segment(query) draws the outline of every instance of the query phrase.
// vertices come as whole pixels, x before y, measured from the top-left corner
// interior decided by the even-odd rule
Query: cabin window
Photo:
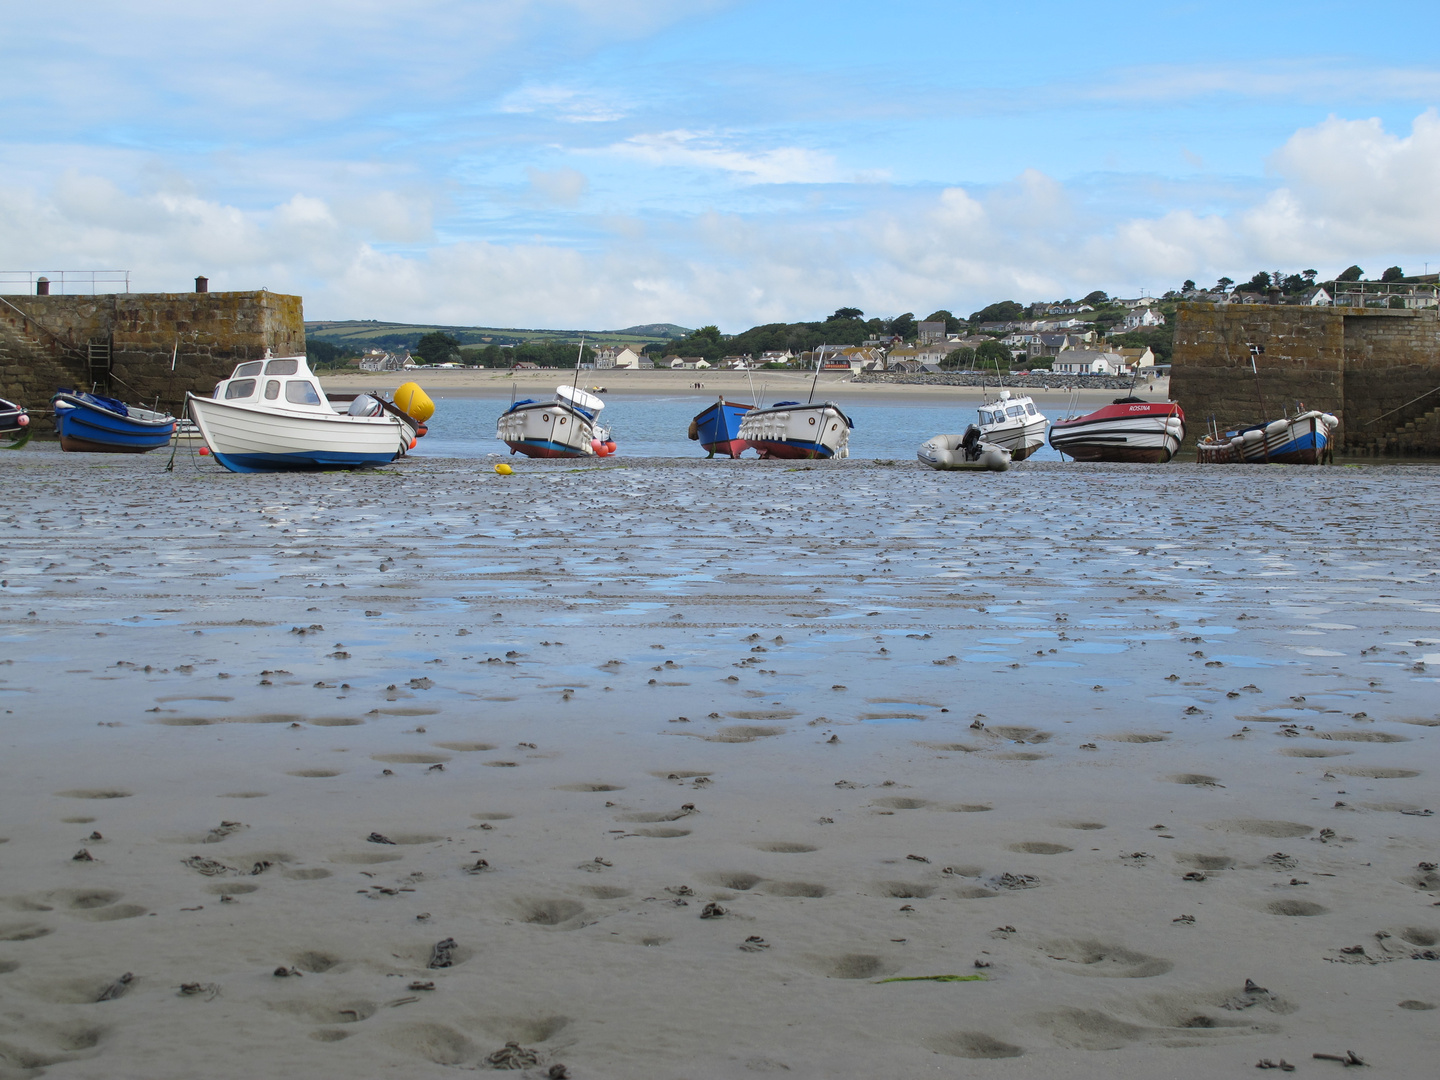
[[[264,397],[268,400],[277,400],[280,389],[280,382],[277,380],[269,380],[266,384],[264,392]]]
[[[247,398],[254,394],[256,386],[256,379],[236,379],[229,382],[225,390],[225,399]]]
[[[263,364],[257,361],[243,364],[237,367],[233,377],[237,378],[242,377],[256,376],[261,374]]]
[[[318,405],[322,403],[312,383],[307,380],[291,380],[286,383],[286,400],[291,403],[300,404]]]
[[[1012,417],[1023,417],[1025,413],[1023,406],[1011,406],[1006,410],[1008,415]]]
[[[1031,415],[1038,415],[1038,412],[1034,405],[1028,403],[1025,407],[1028,414]]]
[[[267,365],[265,371],[266,375],[295,375],[298,370],[298,360],[292,359],[271,360]]]

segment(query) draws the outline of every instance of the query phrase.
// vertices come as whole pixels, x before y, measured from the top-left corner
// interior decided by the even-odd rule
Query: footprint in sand
[[[393,1048],[439,1065],[456,1066],[478,1063],[482,1055],[478,1047],[459,1031],[446,1025],[437,1023],[414,1022],[391,1028],[384,1040]]]
[[[763,885],[762,892],[767,895],[781,897],[819,898],[827,896],[830,892],[829,888],[821,884],[807,882],[785,881],[766,881]]]
[[[358,718],[350,717],[319,717],[308,719],[307,723],[314,726],[329,727],[343,727],[364,725],[364,721]]]
[[[1050,940],[1035,947],[1040,954],[1037,960],[1043,967],[1072,974],[1111,978],[1149,978],[1167,973],[1174,967],[1173,962],[1138,952],[1116,944],[1090,939],[1072,939],[1068,940]]]
[[[69,798],[102,800],[128,798],[133,796],[132,792],[120,789],[73,789],[54,793],[56,796]]]
[[[950,1056],[971,1059],[995,1059],[1019,1057],[1025,1052],[1022,1048],[981,1032],[953,1031],[930,1036],[922,1040],[923,1045],[934,1052]]]
[[[1203,826],[1207,829],[1241,835],[1262,836],[1276,838],[1291,838],[1305,836],[1314,831],[1311,826],[1293,822],[1256,819],[1233,819],[1207,823]]]
[[[1412,778],[1421,775],[1419,770],[1389,767],[1353,766],[1334,767],[1334,772],[1354,777],[1374,779],[1399,779]]]
[[[330,778],[342,775],[342,770],[327,769],[321,768],[305,769],[288,771],[287,775],[303,778]]]
[[[901,881],[878,881],[874,887],[874,891],[881,895],[901,899],[922,899],[927,898],[936,892],[937,887],[933,885]]]
[[[1322,915],[1328,913],[1329,909],[1317,903],[1307,901],[1291,899],[1281,899],[1267,902],[1261,905],[1261,910],[1277,915],[1291,917],[1310,917]]]
[[[549,929],[568,930],[580,928],[587,910],[577,901],[565,898],[528,898],[515,901],[511,906],[518,921]]]
[[[713,735],[696,735],[708,742],[727,743],[748,743],[760,738],[774,737],[783,734],[787,729],[776,727],[749,725],[729,725],[718,728]]]
[[[432,744],[439,748],[459,752],[483,752],[496,749],[496,745],[482,742],[437,742]]]
[[[1331,732],[1317,733],[1316,737],[1333,741],[1379,743],[1390,744],[1411,741],[1409,737],[1377,731],[1335,731]]]
[[[1007,849],[1019,853],[1050,855],[1066,853],[1073,851],[1070,847],[1058,843],[1039,841],[1025,841],[1007,845]]]
[[[1104,740],[1132,744],[1149,744],[1167,741],[1169,737],[1163,734],[1155,733],[1131,732],[1102,735],[1098,737]]]
[[[898,797],[886,797],[873,800],[870,804],[871,806],[895,810],[907,810],[920,809],[931,805],[930,800],[920,798]]]
[[[1326,758],[1351,755],[1354,751],[1342,749],[1338,749],[1302,747],[1283,748],[1278,751],[1281,755],[1298,758]]]
[[[591,783],[576,783],[556,786],[553,790],[572,792],[591,793],[612,792],[624,790],[623,785],[605,783],[601,782],[593,782]]]
[[[1203,774],[1183,773],[1170,775],[1164,778],[1173,783],[1192,786],[1221,787],[1218,778]]]
[[[1234,868],[1237,864],[1235,859],[1230,856],[1194,853],[1177,853],[1173,856],[1177,863],[1200,871],[1213,872]]]
[[[384,763],[413,764],[433,764],[449,762],[453,758],[448,754],[400,753],[370,754],[371,760]]]
[[[763,880],[759,875],[743,872],[720,871],[702,873],[696,877],[699,881],[733,891],[747,891],[753,888]]]
[[[52,929],[41,924],[30,922],[0,924],[0,941],[9,942],[20,942],[33,940],[53,934]]]
[[[770,853],[792,854],[813,852],[819,849],[815,846],[800,842],[782,841],[767,841],[749,845],[757,850]]]
[[[885,977],[899,970],[901,966],[899,962],[871,954],[851,953],[836,954],[811,954],[800,958],[801,965],[809,971],[827,978],[854,980],[865,980]]]

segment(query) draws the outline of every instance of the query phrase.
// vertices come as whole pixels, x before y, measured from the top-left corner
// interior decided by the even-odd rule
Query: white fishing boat
[[[600,426],[597,418],[606,404],[593,394],[575,387],[557,386],[555,399],[547,401],[525,399],[513,402],[497,423],[497,438],[506,443],[512,452],[530,457],[553,458],[604,457],[615,452],[616,447],[608,430]]]
[[[848,440],[854,424],[835,403],[828,401],[810,404],[789,401],[779,402],[767,408],[753,408],[746,412],[739,427],[738,438],[757,450],[761,458],[848,458]]]
[[[1253,463],[1320,464],[1333,449],[1331,444],[1339,423],[1334,415],[1314,410],[1306,410],[1292,416],[1261,424],[1249,425],[1223,432],[1217,429],[1201,437],[1196,446],[1197,463]]]
[[[978,426],[970,424],[962,435],[948,434],[936,435],[922,445],[917,454],[918,460],[934,469],[942,471],[963,470],[988,471],[1004,471],[1009,468],[1012,458],[1011,452],[1003,447],[984,441]]]
[[[1044,445],[1047,419],[1038,409],[1030,396],[1013,397],[1009,390],[1000,390],[996,399],[983,401],[979,409],[979,430],[984,441],[1009,450],[1014,461],[1023,461]]]
[[[270,357],[238,364],[230,377],[217,385],[211,398],[187,394],[187,408],[215,459],[232,472],[257,472],[362,467],[390,462],[414,445],[419,423],[389,403],[368,394],[358,396],[342,414],[328,404],[304,356]]]

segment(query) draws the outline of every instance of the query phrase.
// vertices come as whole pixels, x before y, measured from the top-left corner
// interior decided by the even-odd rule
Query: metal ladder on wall
[[[86,348],[86,368],[88,380],[92,387],[107,388],[109,383],[112,369],[112,353],[110,340],[88,342]]]

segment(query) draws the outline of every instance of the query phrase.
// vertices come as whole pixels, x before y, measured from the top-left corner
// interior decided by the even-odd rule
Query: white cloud
[[[778,184],[799,183],[829,183],[841,179],[832,155],[799,147],[785,147],[755,152],[726,146],[726,140],[711,133],[679,129],[660,133],[635,135],[606,148],[606,152],[658,167],[682,167],[728,173],[752,183]]]
[[[578,203],[588,188],[588,179],[584,174],[572,169],[565,168],[553,171],[546,171],[527,167],[527,173],[532,190],[546,202],[564,206],[572,206]]]
[[[532,85],[523,86],[504,95],[498,106],[498,112],[513,114],[537,114],[572,123],[612,122],[627,116],[628,107],[613,96],[559,85]]]
[[[312,318],[368,317],[496,325],[609,327],[663,320],[739,329],[757,322],[816,317],[846,303],[883,315],[945,307],[964,313],[1006,296],[1022,300],[1173,287],[1185,278],[1239,277],[1261,267],[1318,268],[1325,275],[1357,261],[1373,271],[1396,262],[1410,269],[1440,249],[1440,209],[1432,200],[1433,177],[1440,175],[1440,116],[1431,110],[1417,118],[1409,134],[1390,133],[1377,121],[1332,119],[1297,132],[1271,157],[1272,186],[1229,213],[1199,213],[1184,207],[1148,216],[1102,215],[1078,190],[1032,170],[996,187],[874,191],[870,209],[849,213],[827,208],[642,220],[623,213],[595,219],[584,242],[435,242],[428,198],[388,188],[339,196],[311,188],[247,209],[208,194],[202,181],[172,176],[142,195],[75,167],[50,184],[15,182],[0,191],[0,248],[16,267],[129,268],[138,291],[180,289],[197,273],[207,273],[216,289],[268,288],[301,293]],[[792,176],[795,169],[689,137],[669,139],[657,153],[679,152],[746,178]],[[562,170],[531,173],[532,189],[555,200],[584,193],[584,175]]]

